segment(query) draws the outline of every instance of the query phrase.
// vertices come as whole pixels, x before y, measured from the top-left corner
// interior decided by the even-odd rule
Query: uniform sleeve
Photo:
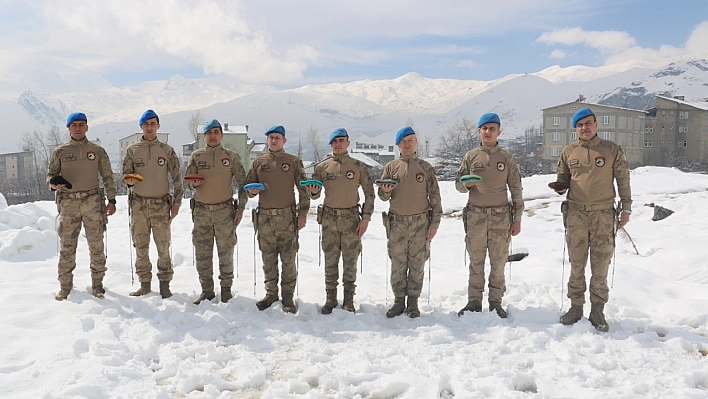
[[[232,159],[232,172],[233,176],[237,183],[238,187],[238,205],[240,209],[244,209],[248,199],[246,192],[243,187],[245,185],[246,177],[246,173],[239,155],[235,153],[234,155],[234,159]]]
[[[257,171],[259,163],[259,159],[255,159],[252,164],[250,169],[247,174],[245,180],[244,185],[252,183],[259,183]],[[246,190],[247,197],[249,198],[253,198],[256,196],[247,191]]]
[[[362,218],[367,220],[371,220],[371,216],[374,210],[375,195],[373,186],[373,182],[370,173],[369,168],[365,164],[361,163],[359,164],[360,174],[360,184],[364,193],[364,203],[362,207]]]
[[[391,192],[387,193],[385,192],[379,187],[377,191],[378,197],[383,201],[389,201],[391,197]],[[390,179],[391,175],[391,171],[390,164],[389,162],[384,168],[381,179]]]
[[[298,216],[306,216],[309,211],[310,205],[310,199],[309,190],[305,187],[300,185],[299,182],[307,179],[302,160],[296,158],[296,162],[295,179],[294,184],[298,192]]]
[[[571,177],[570,170],[568,166],[568,157],[571,151],[571,147],[567,146],[562,152],[559,158],[557,165],[557,182],[561,182],[563,183],[570,184]]]
[[[458,170],[455,182],[455,187],[458,192],[467,194],[471,190],[465,186],[465,184],[460,181],[460,178],[465,175],[470,174],[469,169],[469,165],[471,156],[471,152],[467,152],[463,158],[463,160]]]
[[[53,151],[49,161],[47,175],[46,180],[46,184],[50,187],[50,179],[53,177],[61,174],[61,164],[59,150],[58,148]]]
[[[134,149],[132,149],[130,145],[126,150],[126,154],[123,160],[122,167],[122,173],[123,177],[128,174],[134,173],[135,169],[134,166],[133,155]]]
[[[613,173],[617,183],[618,192],[621,200],[622,210],[631,210],[632,206],[630,179],[630,173],[628,164],[624,155],[620,147],[617,145],[615,157]]]
[[[168,154],[169,160],[168,159],[170,171],[169,172],[172,178],[173,188],[173,192],[174,200],[176,205],[181,205],[182,200],[184,192],[179,160],[174,150],[171,146]]]
[[[510,153],[508,156],[509,172],[507,176],[507,185],[511,193],[512,202],[515,207],[515,211],[514,216],[516,221],[520,221],[523,215],[524,208],[523,193],[521,178],[517,164],[513,156]]]
[[[428,185],[427,189],[430,206],[432,210],[431,227],[438,228],[440,224],[442,213],[442,209],[441,196],[438,181],[432,166],[428,165],[427,168],[427,179]]]
[[[105,191],[107,198],[111,200],[115,199],[116,195],[116,189],[113,172],[111,166],[109,157],[106,152],[104,148],[98,146],[97,150],[99,153],[99,172],[102,178]]]
[[[321,174],[322,164],[322,162],[315,167],[312,177],[313,180],[317,180],[322,182]],[[309,194],[312,199],[317,199],[321,196],[322,192],[322,190],[318,191],[316,194],[312,194],[308,189]]]
[[[192,174],[197,173],[196,156],[196,152],[192,152],[188,161],[188,164],[184,175],[188,175]],[[187,180],[186,179],[184,183],[189,190],[193,190],[196,188],[195,187],[192,183],[192,181]]]

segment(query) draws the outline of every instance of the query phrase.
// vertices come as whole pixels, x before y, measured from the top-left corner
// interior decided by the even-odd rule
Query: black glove
[[[72,189],[72,184],[65,179],[60,175],[57,175],[50,178],[50,184],[54,185],[58,185],[63,184],[68,189]]]

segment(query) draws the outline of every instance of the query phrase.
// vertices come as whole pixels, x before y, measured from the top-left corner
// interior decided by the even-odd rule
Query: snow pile
[[[2,207],[1,203],[5,199],[1,196],[0,205],[0,260],[23,260],[38,259],[45,260],[55,255],[57,250],[57,238],[55,222],[56,218],[56,208],[53,203],[46,202],[21,204]]]

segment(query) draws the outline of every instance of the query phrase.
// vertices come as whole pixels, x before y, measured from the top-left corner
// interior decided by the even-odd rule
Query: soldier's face
[[[416,151],[418,141],[415,135],[410,135],[405,137],[400,141],[398,146],[402,156],[408,156],[414,154]]]
[[[495,123],[486,123],[481,126],[478,130],[481,140],[483,146],[493,146],[497,144],[497,139],[501,132],[499,125]]]
[[[157,118],[153,118],[147,120],[141,127],[143,134],[143,139],[150,141],[157,139],[157,132],[160,126],[158,122],[157,123]]]
[[[71,137],[75,140],[79,141],[84,139],[88,130],[88,124],[84,121],[74,121],[69,125],[69,129]]]
[[[282,150],[287,140],[282,134],[278,133],[270,133],[267,137],[267,141],[269,150],[274,152]]]
[[[342,155],[346,153],[348,149],[350,143],[348,139],[348,137],[336,137],[330,144],[332,149],[333,155]]]
[[[214,127],[207,131],[204,135],[205,141],[209,147],[214,147],[220,145],[224,135],[219,127]]]
[[[582,140],[587,141],[591,139],[596,135],[597,127],[597,121],[594,115],[589,116],[580,120],[576,124],[576,132],[579,139]]]

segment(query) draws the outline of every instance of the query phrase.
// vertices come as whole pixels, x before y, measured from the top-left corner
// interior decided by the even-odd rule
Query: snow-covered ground
[[[174,297],[163,301],[156,292],[140,299],[127,296],[133,290],[125,198],[118,198],[118,211],[109,221],[107,291],[103,301],[91,296],[86,239],[80,239],[74,290],[67,301],[57,303],[55,205],[48,202],[7,206],[0,198],[0,343],[0,398],[569,398],[708,398],[708,230],[702,226],[708,218],[708,177],[660,168],[641,168],[632,172],[635,210],[627,229],[635,240],[640,256],[628,242],[618,239],[610,299],[606,309],[610,333],[598,333],[586,319],[568,328],[557,321],[570,302],[562,296],[569,267],[563,267],[563,229],[559,210],[562,199],[545,186],[554,176],[535,176],[524,180],[526,209],[521,235],[513,238],[514,253],[525,248],[531,256],[507,267],[506,321],[489,312],[456,316],[466,302],[467,278],[461,220],[445,217],[432,246],[431,275],[427,265],[420,319],[384,317],[392,301],[388,279],[385,236],[379,213],[388,205],[377,200],[376,213],[364,238],[363,271],[359,276],[355,315],[339,309],[326,316],[318,313],[325,296],[323,270],[318,264],[318,227],[312,217],[300,235],[298,314],[283,314],[280,304],[260,313],[254,304],[264,293],[259,252],[254,276],[253,230],[249,211],[239,228],[238,275],[234,285],[235,298],[227,304],[205,302],[198,306],[192,304],[200,289],[192,259],[190,214],[185,207],[173,223]],[[467,199],[448,181],[441,184],[445,213],[459,211]],[[661,222],[651,222],[653,210],[642,205],[651,201],[677,212]]]

